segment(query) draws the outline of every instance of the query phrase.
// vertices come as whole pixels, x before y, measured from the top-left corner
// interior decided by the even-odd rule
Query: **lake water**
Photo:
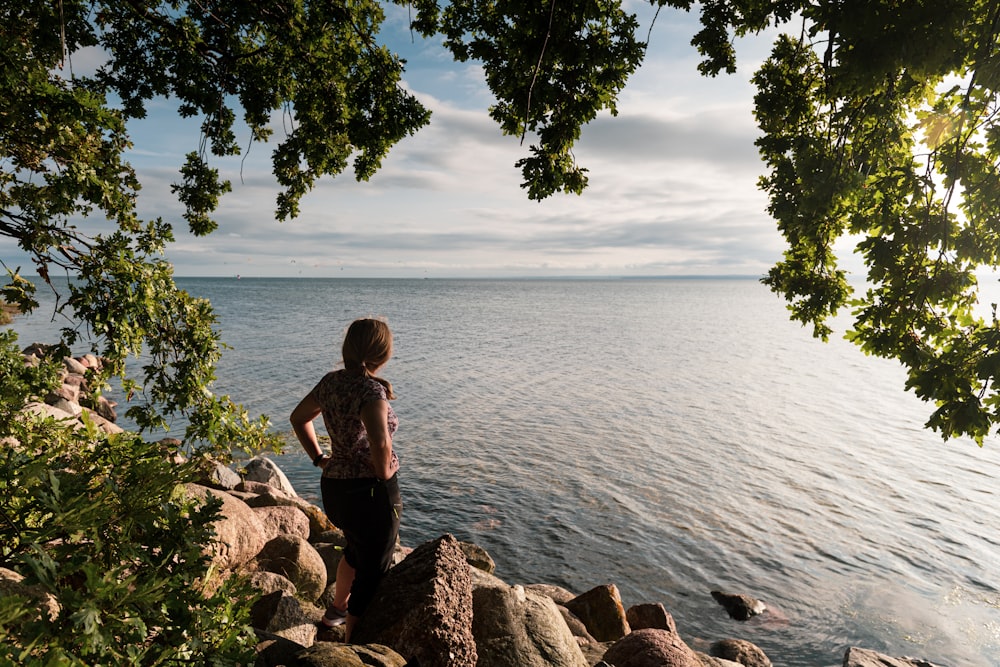
[[[178,285],[214,302],[226,350],[215,386],[286,431],[288,413],[323,373],[336,365],[344,327],[357,316],[384,315],[395,332],[396,355],[383,372],[400,395],[393,405],[401,421],[395,444],[402,463],[403,541],[411,547],[446,532],[485,547],[497,562],[497,575],[510,583],[554,583],[580,593],[605,582],[618,585],[625,605],[661,601],[673,615],[683,637],[699,650],[718,638],[741,637],[760,645],[776,665],[840,666],[846,648],[853,645],[955,667],[1000,665],[1000,442],[944,441],[922,426],[932,409],[903,391],[903,373],[894,362],[869,358],[838,337],[825,345],[788,318],[782,301],[754,280],[399,280],[183,279]],[[749,593],[778,610],[742,624],[729,619],[708,593],[715,589]],[[279,460],[299,494],[318,502],[318,472],[297,448]],[[54,341],[56,333],[43,310],[15,323],[23,344]]]

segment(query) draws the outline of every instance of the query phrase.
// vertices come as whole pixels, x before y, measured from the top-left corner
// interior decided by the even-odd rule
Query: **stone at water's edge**
[[[590,667],[577,641],[553,600],[547,596],[528,590],[521,586],[509,586],[501,580],[486,573],[474,569],[470,571],[473,583],[473,628],[478,657],[477,667],[507,667],[512,664],[521,667]]]
[[[869,650],[855,647],[847,648],[844,659],[843,667],[938,667],[933,664],[923,660],[907,658],[895,658]]]
[[[626,618],[630,628],[634,630],[650,628],[667,630],[674,633],[678,632],[673,618],[661,603],[646,603],[638,605],[634,605],[626,611]]]
[[[719,591],[711,591],[712,597],[726,610],[730,617],[736,620],[744,621],[767,610],[766,605],[761,601],[747,595],[741,594],[735,594]]]
[[[696,653],[675,633],[657,629],[641,629],[633,632],[613,644],[604,655],[603,660],[616,667],[701,667],[701,663]]]
[[[272,461],[264,456],[258,455],[248,460],[244,465],[244,479],[248,481],[261,482],[277,488],[291,496],[297,497],[297,494],[284,472]]]
[[[725,639],[712,644],[709,655],[732,661],[747,667],[772,667],[771,661],[760,648],[748,641],[735,639]]]
[[[583,622],[592,636],[599,641],[615,641],[627,635],[630,631],[618,589],[614,584],[608,584],[595,587],[588,591],[565,603],[565,607]]]

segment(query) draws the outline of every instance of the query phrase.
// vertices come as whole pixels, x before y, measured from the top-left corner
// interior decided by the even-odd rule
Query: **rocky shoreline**
[[[336,568],[345,541],[320,508],[299,497],[282,471],[267,457],[255,457],[235,469],[215,463],[198,483],[187,484],[186,493],[197,498],[217,497],[222,504],[214,543],[205,546],[219,572],[246,574],[261,596],[251,609],[252,625],[259,639],[256,666],[341,667],[368,665],[384,667],[646,667],[767,667],[772,663],[760,648],[742,639],[722,638],[707,647],[707,652],[697,651],[683,641],[667,608],[654,601],[625,608],[614,583],[599,583],[586,592],[572,592],[551,584],[509,584],[496,575],[493,560],[485,550],[447,534],[413,548],[397,545],[394,561],[368,611],[356,626],[353,645],[343,644],[343,627],[318,632],[315,624],[332,597]],[[64,360],[63,387],[26,409],[55,419],[78,420],[86,412],[88,420],[108,432],[118,432],[113,404],[88,397],[84,374],[101,361],[89,355]],[[926,661],[888,656],[853,646],[843,656],[843,667],[935,667]],[[770,612],[762,602],[745,595],[712,590],[711,594],[735,621]],[[40,346],[25,349],[25,363],[31,363]]]

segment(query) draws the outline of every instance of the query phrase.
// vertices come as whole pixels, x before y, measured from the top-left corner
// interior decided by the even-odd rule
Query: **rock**
[[[708,653],[712,656],[735,662],[747,667],[772,667],[772,663],[766,655],[760,648],[748,641],[736,639],[725,639],[712,644]]]
[[[696,654],[700,662],[700,667],[744,667],[739,663],[711,656],[696,651]]]
[[[572,634],[584,643],[595,643],[597,641],[589,632],[583,622],[579,619],[563,605],[556,605]]]
[[[39,587],[22,584],[24,577],[17,572],[9,569],[0,567],[0,596],[16,595],[25,597],[35,602],[40,618],[54,623],[60,614],[61,609],[57,599],[50,593]]]
[[[79,383],[65,383],[55,389],[49,394],[45,398],[46,403],[53,404],[60,399],[72,402],[79,402],[81,393]],[[70,377],[80,377],[78,376],[67,376]]]
[[[632,631],[649,628],[668,630],[676,634],[677,630],[674,620],[670,614],[661,603],[647,603],[630,607],[626,612],[626,619]]]
[[[383,645],[374,644],[362,645],[353,644],[349,645],[319,642],[310,647],[299,651],[295,656],[295,667],[405,667],[407,661],[401,656],[390,648]]]
[[[421,667],[475,667],[477,659],[475,640],[472,633],[472,587],[469,567],[456,539],[450,534],[420,545],[384,577],[368,610],[359,619],[352,636],[353,642],[385,644],[409,659],[416,659]]]
[[[276,487],[263,482],[246,480],[241,478],[241,482],[234,487],[234,490],[251,493],[257,495],[269,494],[286,498],[292,497],[288,493]]]
[[[296,496],[291,495],[277,488],[258,482],[244,482],[233,487],[238,491],[243,491],[254,493],[255,497],[246,501],[251,507],[280,506],[294,506],[304,513],[309,520],[309,541],[332,541],[323,539],[323,534],[334,530],[343,539],[342,533],[334,525],[320,508]]]
[[[869,650],[850,646],[846,651],[842,667],[937,667],[931,663],[920,659],[905,658],[894,658]]]
[[[251,508],[261,520],[265,527],[268,540],[283,534],[294,535],[308,541],[309,533],[309,520],[298,508],[291,506],[273,506],[271,507],[255,507]]]
[[[96,412],[104,418],[111,422],[117,422],[117,415],[115,408],[117,404],[111,401],[102,395],[97,398],[94,408]]]
[[[198,485],[189,483],[184,485],[184,490],[189,496],[203,500],[210,496],[220,498],[222,502],[220,517],[213,524],[216,534],[214,542],[206,547],[217,565],[224,569],[236,569],[249,562],[258,554],[265,543],[265,533],[264,526],[250,507],[226,493]]]
[[[238,484],[242,481],[239,475],[227,466],[218,461],[212,460],[207,460],[202,464],[203,468],[200,474],[200,478],[199,483],[214,488],[230,491],[234,490]]]
[[[261,640],[256,647],[257,656],[253,667],[285,667],[294,663],[296,654],[306,647],[291,640],[267,632],[257,631],[257,636]]]
[[[604,661],[616,667],[701,667],[701,663],[693,650],[675,633],[658,629],[642,629],[633,632],[613,644],[602,657]]]
[[[459,545],[465,555],[467,562],[472,566],[485,572],[492,574],[495,570],[495,563],[487,551],[478,545],[466,542],[459,542]]]
[[[316,635],[315,621],[323,614],[318,608],[305,607],[298,598],[279,590],[261,597],[252,605],[250,614],[252,627],[290,640],[304,646],[312,646]]]
[[[558,605],[564,605],[577,596],[566,589],[559,586],[548,584],[531,584],[525,586],[526,589],[549,596]]]
[[[297,592],[294,584],[284,576],[276,573],[264,571],[258,571],[251,574],[249,581],[250,585],[265,595],[279,591],[294,596]]]
[[[609,584],[596,587],[566,602],[565,607],[584,623],[589,633],[599,641],[615,641],[627,635],[630,631],[618,590],[615,585]]]
[[[70,401],[63,398],[57,398],[49,404],[53,407],[57,409],[70,414],[74,417],[79,417],[83,410],[82,406],[77,401]]]
[[[496,585],[484,578],[477,578],[473,591],[473,630],[478,658],[477,667],[507,667],[511,665],[522,667],[588,667],[588,663],[552,598],[527,590],[521,586],[509,586],[494,578],[501,585]]]
[[[765,603],[761,601],[746,595],[740,594],[734,594],[718,591],[712,591],[711,594],[716,601],[725,608],[730,617],[736,620],[744,621],[767,610]]]
[[[85,414],[88,419],[104,432],[110,434],[124,433],[124,429],[113,422],[108,420],[96,412],[87,408],[82,408],[81,420]]]
[[[72,374],[85,375],[88,369],[81,363],[78,360],[71,357],[65,357],[63,360],[63,366],[68,372]]]
[[[287,477],[274,462],[263,456],[255,456],[246,462],[244,466],[244,480],[262,482],[279,489],[291,496],[298,496]]]
[[[327,573],[326,566],[321,557],[307,540],[295,535],[281,534],[265,543],[257,556],[257,563],[262,570],[281,574],[294,584],[300,598],[313,604],[325,590],[327,583]]]

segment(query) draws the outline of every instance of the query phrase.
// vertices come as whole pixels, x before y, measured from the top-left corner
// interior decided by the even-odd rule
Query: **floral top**
[[[323,477],[343,479],[376,477],[371,462],[370,451],[366,431],[360,416],[362,406],[373,400],[387,400],[385,387],[374,379],[343,370],[327,373],[313,389],[311,394],[320,406],[326,430],[331,440],[331,459],[324,468]],[[388,411],[388,428],[390,435],[394,434],[398,426],[398,419],[390,405]],[[392,468],[398,468],[398,457],[392,452]]]

